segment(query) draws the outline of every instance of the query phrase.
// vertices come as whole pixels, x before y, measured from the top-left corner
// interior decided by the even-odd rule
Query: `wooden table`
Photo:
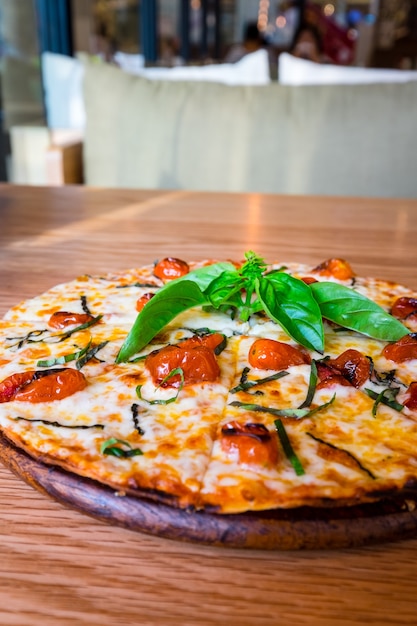
[[[180,543],[107,525],[58,504],[29,487],[7,469],[0,466],[0,624],[26,625],[205,624],[233,623],[237,625],[296,624],[328,626],[416,624],[417,601],[417,538],[383,545],[336,551],[272,552],[233,550]],[[14,303],[82,273],[98,273],[140,265],[168,255],[191,259],[208,257],[241,259],[244,251],[252,248],[270,260],[292,260],[315,264],[334,255],[347,258],[358,272],[394,279],[417,289],[417,201],[209,194],[189,192],[105,190],[72,187],[48,189],[0,186],[0,317]]]

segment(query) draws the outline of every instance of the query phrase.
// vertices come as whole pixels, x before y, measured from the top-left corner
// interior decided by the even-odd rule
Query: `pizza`
[[[108,487],[118,496],[127,494],[189,510],[223,514],[305,507],[349,506],[417,492],[417,295],[404,286],[383,280],[358,276],[344,259],[329,259],[315,266],[283,262],[268,264],[251,250],[242,262],[209,260],[192,262],[169,257],[143,267],[98,276],[84,275],[12,307],[0,322],[0,434],[39,463],[50,464]]]

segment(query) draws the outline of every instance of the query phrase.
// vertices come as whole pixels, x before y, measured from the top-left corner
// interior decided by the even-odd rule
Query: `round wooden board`
[[[201,512],[189,512],[136,497],[117,495],[114,490],[56,467],[38,462],[0,435],[0,460],[18,476],[43,493],[64,504],[105,522],[133,530],[166,538],[224,547],[239,548],[293,550],[298,549],[329,549],[351,547],[409,538],[417,535],[417,508],[409,511],[403,502],[387,502],[369,505],[327,509],[303,509],[229,515],[218,515]]]

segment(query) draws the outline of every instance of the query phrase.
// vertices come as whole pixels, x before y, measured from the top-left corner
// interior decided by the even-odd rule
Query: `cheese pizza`
[[[248,251],[243,262],[188,262],[170,257],[142,268],[96,276],[85,275],[12,307],[0,323],[0,431],[4,437],[40,463],[51,464],[109,487],[119,495],[128,494],[182,508],[230,514],[261,510],[354,505],[417,492],[417,294],[393,282],[356,276],[348,262],[334,258],[314,266],[282,262],[267,265],[257,254]]]

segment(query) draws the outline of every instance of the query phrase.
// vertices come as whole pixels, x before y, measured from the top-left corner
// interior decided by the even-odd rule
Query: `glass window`
[[[12,0],[0,0],[0,75],[4,120],[4,125],[6,129],[16,125],[32,125],[45,123],[38,36],[35,8],[33,0],[20,0],[16,2]]]

